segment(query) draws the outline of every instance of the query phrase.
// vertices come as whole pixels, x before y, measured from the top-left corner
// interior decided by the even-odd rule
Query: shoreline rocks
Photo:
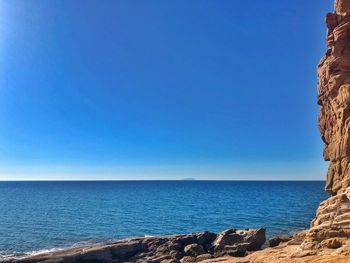
[[[277,236],[272,238],[268,241],[269,247],[275,247],[281,244],[282,243],[284,243],[292,240],[293,237],[291,236]]]
[[[265,229],[260,229],[255,230],[251,229],[242,230],[230,229],[219,233],[205,232],[195,233],[183,235],[176,235],[153,237],[136,238],[128,240],[123,240],[111,243],[101,244],[76,248],[69,248],[53,252],[44,253],[22,258],[5,260],[2,262],[13,263],[32,263],[36,262],[47,263],[74,263],[91,262],[111,263],[132,262],[173,263],[198,262],[204,260],[225,256],[234,256],[238,257],[245,256],[250,251],[260,250],[266,240],[265,235]]]

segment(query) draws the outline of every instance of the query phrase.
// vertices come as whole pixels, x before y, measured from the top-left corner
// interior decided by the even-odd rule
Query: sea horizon
[[[324,181],[255,181],[209,180],[117,180],[110,181],[72,180],[68,181],[0,181],[2,221],[0,223],[0,252],[3,256],[14,255],[23,255],[32,251],[36,251],[73,246],[80,244],[100,243],[134,237],[171,235],[207,231],[218,232],[227,229],[266,228],[266,236],[270,238],[277,235],[288,235],[308,227],[318,205],[327,195],[324,191]]]
[[[136,181],[189,181],[207,181],[238,182],[326,182],[326,180],[299,180],[301,179],[295,180],[241,180],[231,179],[233,180],[227,179],[132,179],[128,180],[120,179],[112,179],[114,180],[106,179],[107,180],[101,179],[93,179],[89,180],[85,179],[75,179],[69,180],[65,179],[63,180],[59,179],[55,179],[37,180],[27,179],[29,180],[0,180],[0,182],[57,182],[100,182],[98,181],[107,182],[121,182],[125,181],[126,182],[131,181],[129,182]]]
[[[297,262],[342,263],[350,260],[350,0],[312,1],[184,1],[125,1],[0,0],[0,263],[108,263],[270,262]]]

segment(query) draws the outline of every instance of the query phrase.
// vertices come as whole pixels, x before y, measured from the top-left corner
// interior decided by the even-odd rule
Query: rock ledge
[[[243,256],[247,255],[248,251],[254,251],[259,250],[266,240],[265,235],[265,229],[251,229],[241,230],[229,229],[217,234],[210,232],[195,233],[184,235],[175,235],[167,236],[138,238],[91,246],[87,246],[78,248],[70,248],[54,252],[38,254],[33,256],[22,258],[4,260],[3,262],[11,263],[32,263],[36,262],[47,263],[80,263],[84,262],[109,263],[134,262],[169,263],[176,263],[195,262],[223,256]]]

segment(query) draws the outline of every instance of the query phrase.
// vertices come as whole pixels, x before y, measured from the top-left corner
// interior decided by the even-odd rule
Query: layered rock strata
[[[250,251],[258,251],[265,242],[265,229],[251,230],[241,230],[229,229],[218,234],[209,232],[196,233],[185,235],[178,235],[155,237],[138,238],[111,243],[84,247],[67,249],[49,253],[45,253],[20,259],[9,259],[2,262],[31,263],[37,262],[46,263],[86,263],[93,262],[100,263],[141,262],[164,263],[175,263],[196,262],[208,259],[227,256],[243,257]]]
[[[318,65],[318,103],[320,107],[318,124],[321,137],[324,143],[323,155],[325,160],[330,162],[327,173],[326,191],[333,196],[321,203],[317,211],[316,217],[311,224],[311,228],[307,236],[303,245],[305,249],[320,247],[338,248],[342,246],[350,236],[350,0],[335,0],[335,13],[328,13],[326,17],[327,33],[326,41],[328,49]]]

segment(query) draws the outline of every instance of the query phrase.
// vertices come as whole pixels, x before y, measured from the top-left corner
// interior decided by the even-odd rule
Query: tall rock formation
[[[316,217],[311,224],[311,228],[304,243],[305,247],[320,246],[327,246],[342,247],[342,240],[350,237],[350,0],[335,0],[335,12],[327,14],[326,18],[327,30],[327,49],[326,53],[321,60],[318,66],[318,103],[320,107],[318,124],[321,137],[324,143],[323,155],[325,160],[330,162],[327,173],[326,191],[333,196],[321,203],[317,211]]]
[[[327,174],[327,179],[326,190],[333,195],[334,195],[350,186],[350,83],[350,0],[339,0],[335,2],[336,12],[327,14],[326,18],[327,30],[327,50],[318,67],[318,104],[320,105],[319,120],[319,128],[321,136],[324,142],[324,159],[330,162]]]

